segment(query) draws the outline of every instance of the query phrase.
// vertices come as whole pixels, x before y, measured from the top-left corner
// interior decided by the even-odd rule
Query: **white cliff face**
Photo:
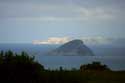
[[[49,51],[49,55],[54,55],[61,56],[59,55],[64,56],[93,56],[94,55],[92,51],[86,46],[84,45],[83,41],[79,40],[73,40],[71,41],[67,43],[66,43],[58,48],[50,52]]]

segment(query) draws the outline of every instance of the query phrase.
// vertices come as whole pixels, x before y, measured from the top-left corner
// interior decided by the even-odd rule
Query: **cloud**
[[[82,37],[81,40],[83,40],[85,44],[86,44],[90,45],[88,44],[93,45],[100,45],[101,44],[102,45],[107,44],[111,44],[115,39],[114,38],[110,38],[99,36],[95,37]]]
[[[61,37],[63,38],[57,37],[51,37],[46,40],[35,40],[34,39],[33,44],[62,44],[68,42],[70,39],[67,37]]]
[[[91,44],[89,45],[96,44],[108,44],[112,43],[115,39],[111,38],[108,38],[99,36],[97,37],[82,37],[78,39],[80,39],[86,44]],[[34,39],[33,44],[63,44],[70,41],[74,39],[75,38],[65,37],[51,37],[46,40],[35,40]]]
[[[75,5],[59,4],[61,5],[55,4],[39,4],[33,3],[35,4],[27,3],[26,4],[22,3],[18,4],[20,3],[13,4],[5,3],[4,4],[0,4],[2,9],[0,9],[3,12],[0,14],[0,18],[11,19],[27,21],[37,21],[35,20],[42,21],[54,21],[52,22],[57,21],[61,22],[64,21],[78,21],[95,20],[107,20],[112,19],[116,17],[117,17],[117,11],[119,14],[119,9],[108,8],[100,7],[95,7],[93,8],[89,7],[89,8],[81,6]]]
[[[80,13],[78,14],[80,14],[82,18],[91,19],[89,20],[94,19],[96,20],[97,19],[105,20],[114,18],[112,17],[115,15],[113,14],[114,12],[113,8],[112,10],[103,8],[88,8],[80,7],[82,8],[78,8],[76,11]]]
[[[40,17],[22,17],[10,18],[12,19],[8,18],[7,20],[11,20],[20,21],[35,21],[48,22],[59,22],[72,21],[79,21],[86,20],[79,17],[62,17],[48,16],[43,16],[45,17],[42,16]]]
[[[122,45],[120,46],[125,45],[124,42],[125,42],[125,38],[111,38],[100,36],[97,36],[93,37],[84,37],[76,38],[81,40],[87,45]],[[51,37],[46,40],[35,40],[31,43],[36,44],[63,44],[72,40],[74,40],[74,38],[68,37]]]

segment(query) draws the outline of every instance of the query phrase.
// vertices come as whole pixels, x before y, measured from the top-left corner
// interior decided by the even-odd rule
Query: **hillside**
[[[47,53],[50,55],[56,55],[61,56],[59,55],[66,56],[93,56],[94,55],[91,49],[89,48],[84,44],[82,40],[74,40],[70,41],[66,43],[58,48],[55,48],[57,49],[50,51],[52,52]]]

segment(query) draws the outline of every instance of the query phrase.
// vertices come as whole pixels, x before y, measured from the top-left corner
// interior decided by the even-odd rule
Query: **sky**
[[[32,41],[39,40],[48,41],[52,39],[52,41],[60,40],[61,37],[62,39],[69,38],[76,39],[85,38],[91,38],[95,37],[97,40],[99,36],[100,37],[102,37],[98,39],[106,38],[125,38],[125,32],[124,34],[125,28],[125,0],[0,0],[0,43],[31,43]]]

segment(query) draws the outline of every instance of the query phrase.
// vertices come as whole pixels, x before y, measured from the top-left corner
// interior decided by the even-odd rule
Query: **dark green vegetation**
[[[29,57],[27,53],[23,52],[21,54],[17,54],[10,51],[6,52],[1,51],[0,54],[0,83],[125,83],[125,71],[112,71],[105,65],[100,64],[102,63],[96,62],[91,63],[93,64],[82,65],[79,70],[74,70],[76,69],[70,70],[63,70],[62,66],[61,68],[60,66],[60,70],[45,70],[43,66],[37,62],[35,60],[34,62],[34,57]]]

